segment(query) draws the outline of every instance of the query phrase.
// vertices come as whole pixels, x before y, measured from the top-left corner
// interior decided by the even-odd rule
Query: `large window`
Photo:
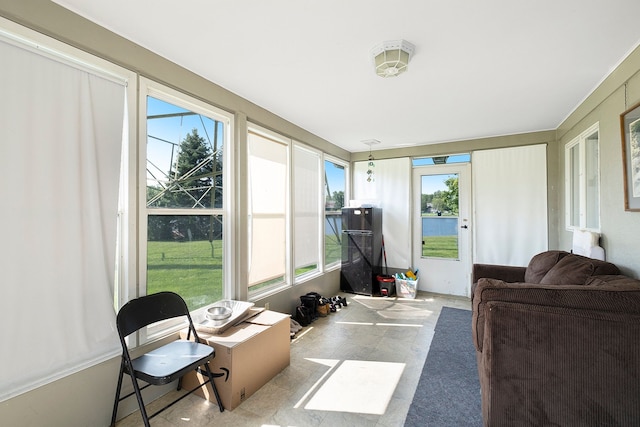
[[[248,277],[248,293],[251,299],[302,282],[321,274],[329,267],[339,266],[341,257],[340,236],[341,209],[344,205],[347,185],[347,163],[335,159],[323,158],[322,152],[255,125],[249,125],[247,137],[248,255],[247,259]]]
[[[325,158],[324,165],[324,204],[325,208],[324,213],[325,218],[324,225],[324,248],[325,266],[330,267],[339,266],[341,259],[341,209],[346,206],[347,188],[347,164],[338,160]]]
[[[209,106],[164,88],[148,83],[146,102],[146,159],[145,168],[146,188],[145,201],[146,229],[141,231],[146,234],[146,295],[162,291],[174,291],[183,297],[192,311],[201,308],[225,297],[224,269],[225,265],[224,211],[225,163],[223,153],[228,141],[230,124],[230,118]]]
[[[599,137],[598,124],[596,124],[569,143],[565,149],[566,210],[566,225],[568,229],[578,228],[598,231],[600,227],[599,218]]]

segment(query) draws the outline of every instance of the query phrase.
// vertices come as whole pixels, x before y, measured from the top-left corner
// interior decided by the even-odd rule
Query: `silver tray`
[[[206,318],[207,309],[196,315],[195,314],[193,319],[195,328],[198,332],[202,332],[210,334],[218,334],[237,323],[243,320],[249,311],[255,304],[251,302],[231,300],[222,300],[212,304],[209,308],[214,307],[225,307],[231,309],[231,315],[225,319],[218,320],[214,320]]]

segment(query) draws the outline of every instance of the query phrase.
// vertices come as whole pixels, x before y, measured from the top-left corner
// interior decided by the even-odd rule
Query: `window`
[[[459,259],[459,173],[450,174],[425,174],[421,176],[421,221],[422,231],[421,235],[422,247],[421,256],[452,259]]]
[[[248,133],[248,209],[249,215],[248,246],[248,290],[250,295],[254,295],[288,284],[287,276],[289,184],[289,141],[278,135],[252,125]]]
[[[294,245],[293,256],[295,280],[298,282],[320,272],[321,212],[321,153],[303,145],[295,143],[293,154],[293,195]]]
[[[145,115],[146,135],[140,141],[146,141],[145,156],[146,189],[143,230],[147,244],[142,259],[146,259],[146,275],[142,285],[146,294],[172,290],[181,295],[192,312],[226,297],[225,284],[225,203],[226,162],[223,153],[229,141],[231,118],[214,108],[171,90],[146,82],[147,93],[146,104],[142,109]]]
[[[567,229],[577,228],[598,231],[600,227],[599,218],[599,135],[598,124],[596,124],[569,143],[565,149],[566,210],[566,225]]]
[[[297,283],[301,283],[322,273],[325,266],[336,267],[340,265],[341,256],[340,235],[341,209],[344,205],[347,182],[347,163],[338,160],[323,158],[322,152],[250,123],[248,130],[247,146],[248,156],[248,204],[248,295],[252,299]]]
[[[347,189],[347,164],[338,160],[325,158],[324,165],[324,185],[325,191],[324,198],[325,208],[324,215],[325,219],[324,224],[324,255],[326,267],[336,267],[340,265],[341,257],[341,208],[346,206]]]

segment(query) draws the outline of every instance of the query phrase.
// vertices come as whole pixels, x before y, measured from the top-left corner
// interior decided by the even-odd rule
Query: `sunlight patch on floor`
[[[347,360],[341,363],[307,403],[304,409],[311,410],[319,410],[381,415],[385,413],[387,407],[405,367],[405,363],[397,363],[369,361]]]
[[[337,321],[336,324],[350,325],[365,326],[379,326],[402,327],[411,327],[420,328],[424,325],[418,324],[411,324],[389,323],[384,323],[376,322],[378,323],[368,322],[345,322]]]
[[[384,298],[376,297],[371,297],[358,295],[352,298],[353,301],[377,312],[377,314],[388,320],[417,320],[421,321],[434,315],[434,311],[426,309],[423,303],[423,299],[407,299],[395,297]]]
[[[325,378],[329,376],[333,370],[338,364],[340,360],[329,359],[325,359],[307,358],[305,359],[322,365],[324,365],[329,368],[315,383],[304,395],[293,408],[299,408],[314,392],[323,382]]]

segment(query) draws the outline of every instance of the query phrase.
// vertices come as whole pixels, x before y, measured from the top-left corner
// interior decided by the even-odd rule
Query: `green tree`
[[[212,190],[213,176],[213,165],[212,152],[204,138],[199,135],[195,127],[190,134],[188,133],[180,145],[180,151],[173,170],[171,174],[178,186],[175,190],[176,200],[178,206],[187,207],[211,207],[213,194]]]
[[[448,189],[442,192],[443,205],[443,209],[448,211],[454,215],[458,215],[459,211],[459,196],[458,177],[456,176],[454,177],[450,177],[444,182]]]
[[[334,191],[333,194],[333,199],[335,202],[335,209],[338,210],[344,207],[344,192],[342,191]]]
[[[432,202],[433,198],[433,194],[421,194],[421,213],[427,213],[428,211],[428,205]]]
[[[446,208],[446,200],[445,193],[442,191],[437,191],[433,193],[431,201],[433,211],[438,211],[443,212]]]
[[[210,143],[199,134],[195,127],[181,142],[178,158],[168,173],[169,181],[166,188],[154,187],[147,187],[147,200],[154,198],[153,207],[181,208],[206,208],[222,206],[222,158],[212,148]],[[207,239],[211,242],[219,238],[222,232],[222,224],[213,217],[207,215],[185,216],[154,216],[149,217],[148,231],[150,240],[192,239],[197,240]],[[217,124],[213,135],[217,140]]]

